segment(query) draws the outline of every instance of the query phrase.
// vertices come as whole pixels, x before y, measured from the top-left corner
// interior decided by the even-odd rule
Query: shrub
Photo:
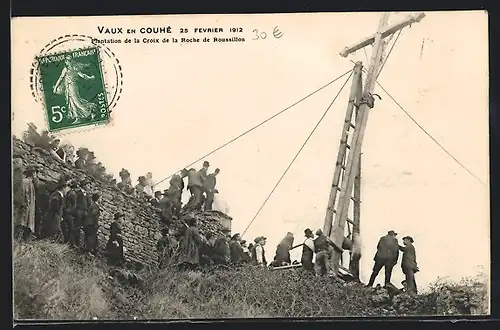
[[[92,319],[92,317],[105,317],[109,312],[109,304],[104,291],[106,275],[98,265],[99,261],[84,260],[84,257],[73,253],[67,246],[48,242],[37,242],[33,244],[15,244],[13,249],[14,289],[14,314],[16,318],[27,319]]]
[[[107,265],[99,259],[92,259],[76,253],[66,246],[44,241],[31,243],[15,243],[14,248],[14,298],[15,318],[20,319],[72,319],[87,320],[96,317],[100,319],[135,319],[224,318],[371,316],[440,315],[486,314],[488,310],[487,285],[484,274],[455,283],[441,280],[433,284],[426,293],[413,297],[403,294],[391,295],[383,288],[366,289],[362,284],[352,282],[348,283],[325,277],[316,277],[299,269],[292,269],[280,271],[269,271],[249,265],[238,267],[214,267],[194,272],[181,272],[171,265],[159,271],[144,267],[138,274],[144,282],[140,290],[110,277]]]

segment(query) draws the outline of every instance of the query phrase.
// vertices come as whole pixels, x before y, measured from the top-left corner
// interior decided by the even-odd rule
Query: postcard
[[[119,320],[246,318],[289,318],[432,315],[485,315],[489,314],[490,246],[488,111],[488,46],[487,13],[483,11],[407,12],[67,17],[15,17],[12,21],[13,294],[15,320]]]

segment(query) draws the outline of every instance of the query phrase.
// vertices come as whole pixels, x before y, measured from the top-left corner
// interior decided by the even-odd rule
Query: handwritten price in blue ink
[[[265,32],[260,32],[259,30],[255,29],[252,31],[254,34],[252,40],[263,40],[267,38],[267,33]],[[280,31],[278,26],[275,26],[273,30],[272,35],[277,39],[281,38],[285,34],[281,31]]]

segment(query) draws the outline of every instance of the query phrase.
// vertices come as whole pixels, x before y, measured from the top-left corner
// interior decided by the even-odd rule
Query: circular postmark
[[[121,64],[113,51],[104,44],[97,42],[95,38],[84,35],[75,34],[62,36],[51,41],[41,50],[34,60],[30,72],[30,88],[35,101],[44,104],[47,114],[49,130],[57,130],[80,126],[84,126],[103,123],[109,121],[109,115],[120,99],[123,86],[123,74]]]

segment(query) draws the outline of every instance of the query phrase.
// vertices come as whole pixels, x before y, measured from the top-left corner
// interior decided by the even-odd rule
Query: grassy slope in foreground
[[[108,268],[102,260],[91,260],[70,250],[67,246],[40,241],[31,243],[22,243],[14,245],[14,310],[16,319],[120,319],[215,318],[293,317],[364,316],[459,314],[483,314],[487,313],[486,288],[476,280],[461,284],[441,284],[432,287],[430,292],[416,298],[400,295],[390,298],[384,290],[371,290],[354,283],[339,283],[323,277],[312,277],[298,270],[269,272],[252,267],[212,270],[207,273],[183,273],[170,269],[159,272],[145,269],[140,275],[144,280],[144,291],[125,286],[108,277]]]

